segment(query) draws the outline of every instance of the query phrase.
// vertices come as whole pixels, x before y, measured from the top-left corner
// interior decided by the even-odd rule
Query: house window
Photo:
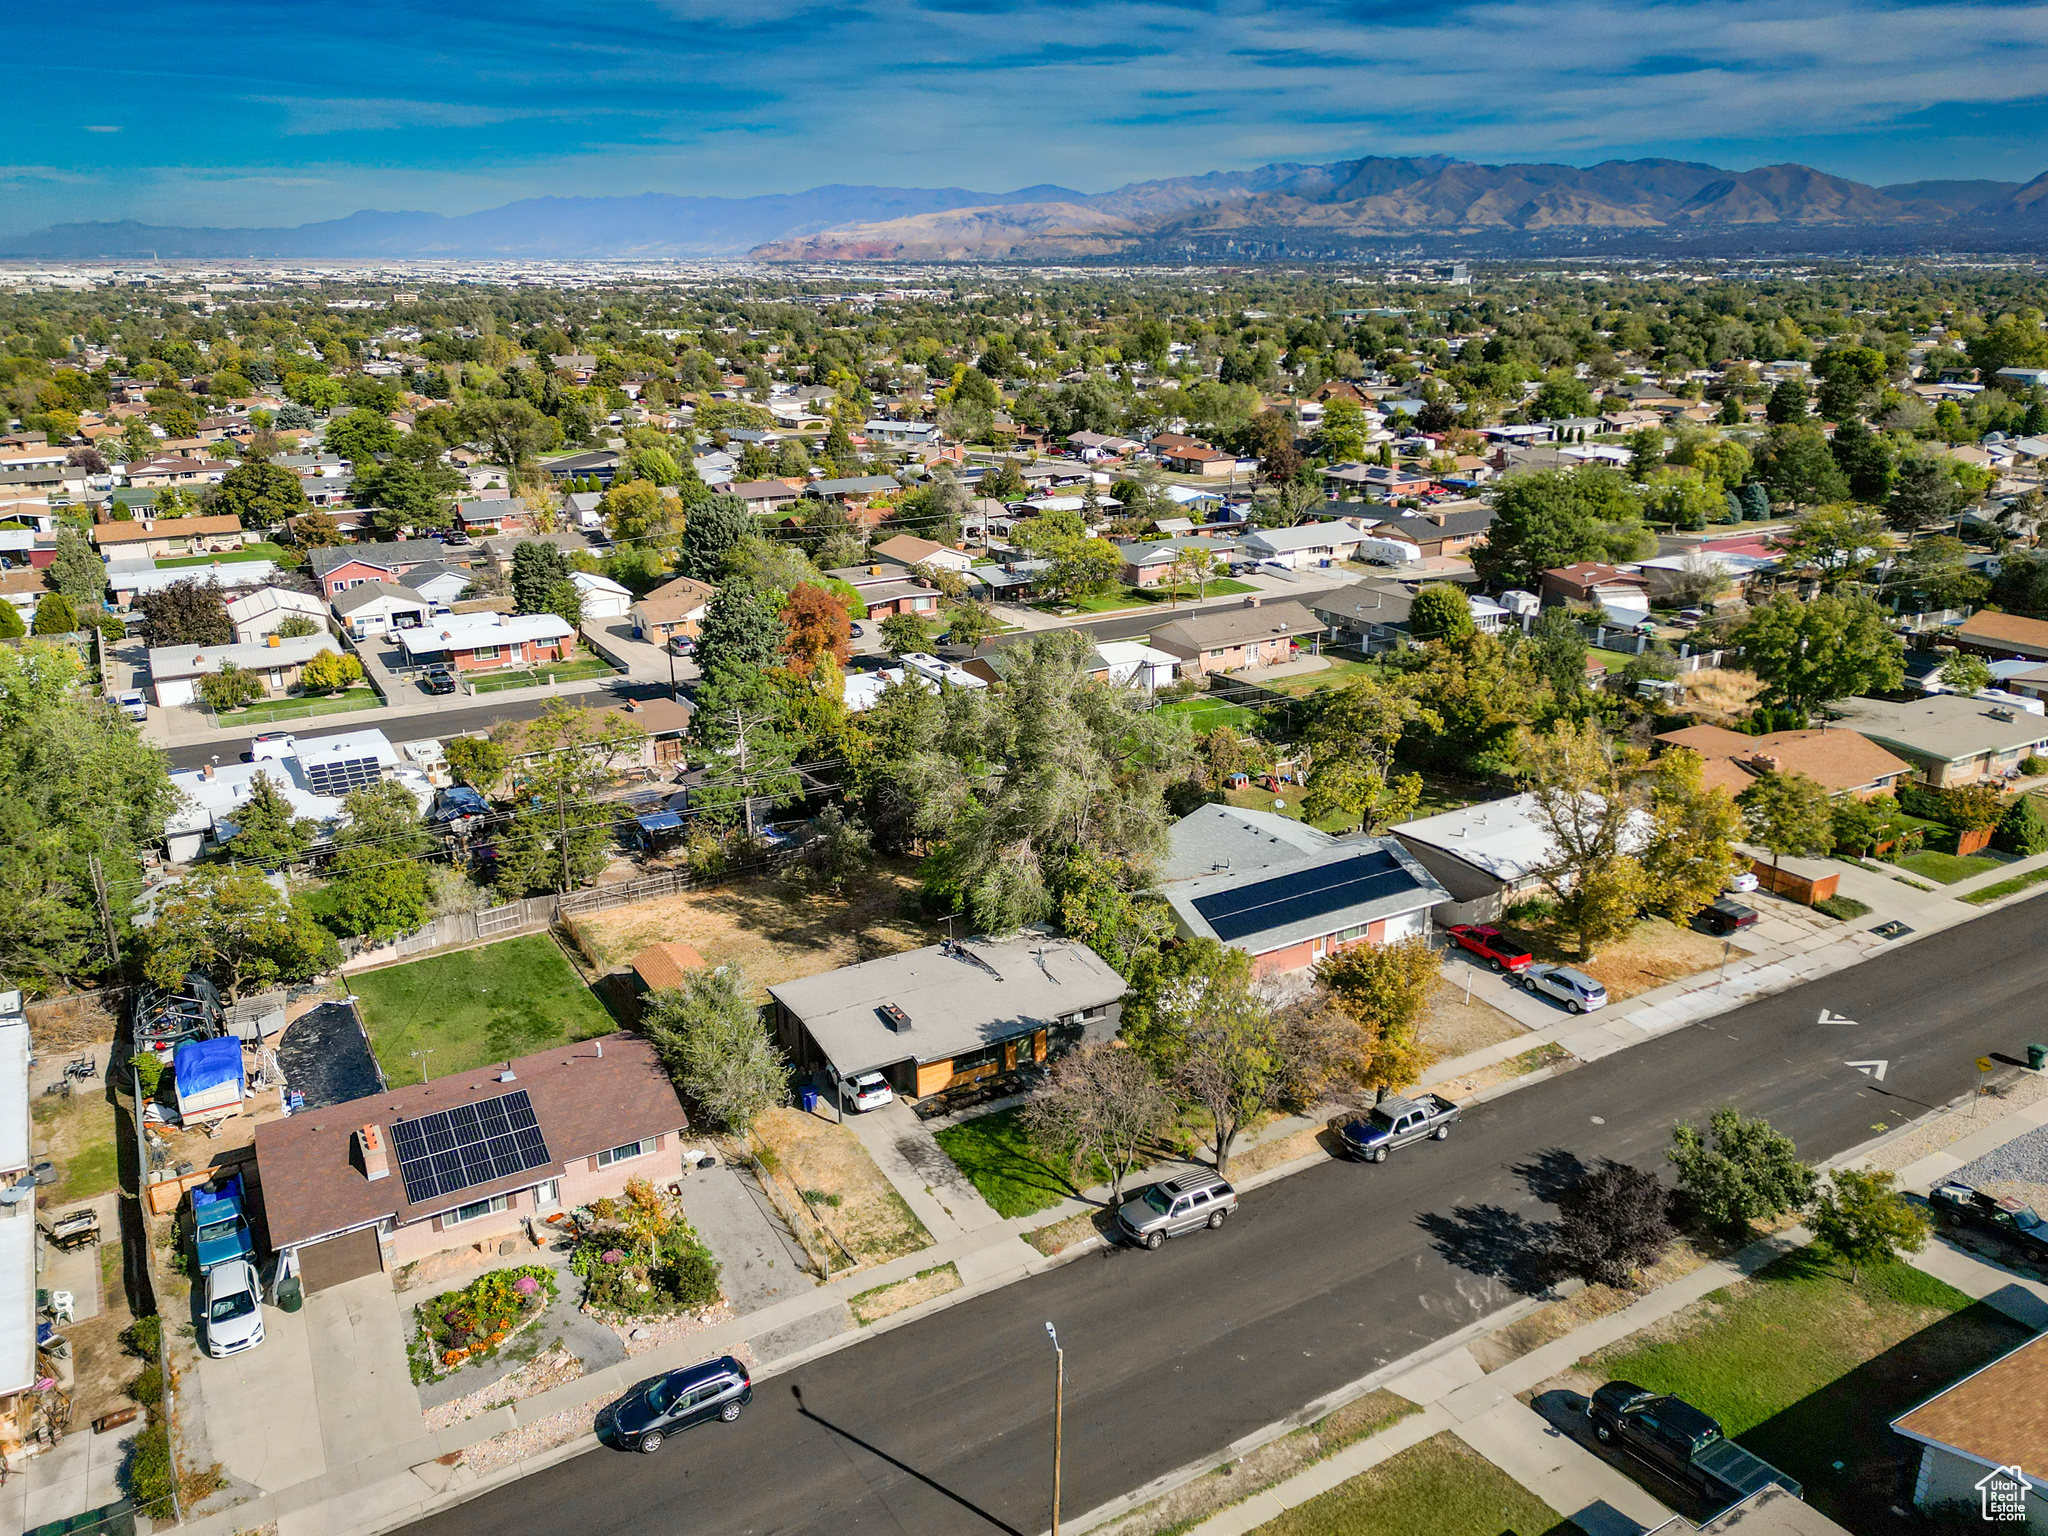
[[[461,1206],[442,1217],[443,1228],[468,1222],[501,1212],[509,1208],[509,1196],[502,1195],[488,1199]]]
[[[475,647],[471,653],[473,659],[477,661],[494,661],[500,658],[500,647],[494,645]]]
[[[596,1155],[599,1168],[608,1167],[615,1163],[636,1158],[652,1150],[648,1142],[643,1139],[602,1151]]]

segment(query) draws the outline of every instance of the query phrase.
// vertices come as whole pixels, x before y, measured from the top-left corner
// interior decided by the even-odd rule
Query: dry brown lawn
[[[1731,725],[1749,715],[1763,689],[1762,683],[1753,674],[1733,669],[1724,668],[1703,670],[1685,675],[1686,707],[1705,724]]]
[[[786,1107],[769,1110],[755,1122],[755,1138],[763,1153],[764,1172],[786,1209],[795,1206],[822,1228],[836,1250],[837,1267],[848,1267],[846,1252],[859,1264],[882,1263],[929,1246],[934,1238],[899,1195],[852,1132],[817,1115]]]
[[[1558,944],[1554,936],[1540,928],[1515,928],[1511,930],[1539,960],[1566,963],[1604,983],[1614,1003],[1717,966],[1723,957],[1723,941],[1659,918],[1648,918],[1628,936],[1606,944],[1592,960],[1583,960]]]
[[[956,1265],[950,1262],[918,1274],[911,1278],[858,1294],[849,1301],[849,1308],[858,1324],[865,1326],[960,1288],[962,1284]]]
[[[914,861],[884,861],[866,879],[837,896],[775,878],[757,877],[710,889],[633,904],[576,918],[569,926],[584,950],[602,972],[622,967],[649,944],[665,941],[688,942],[713,966],[738,962],[763,997],[767,986],[935,942],[943,934],[918,918]]]
[[[1437,993],[1423,1019],[1420,1032],[1422,1040],[1434,1051],[1436,1060],[1445,1062],[1529,1032],[1525,1025],[1476,997],[1468,1002],[1462,988],[1446,983]]]

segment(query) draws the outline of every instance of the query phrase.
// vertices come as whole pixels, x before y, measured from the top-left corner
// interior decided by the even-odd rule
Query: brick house
[[[576,631],[563,617],[550,613],[518,615],[478,612],[445,617],[421,627],[400,629],[395,633],[410,665],[443,665],[458,671],[482,671],[563,661],[574,651]]]
[[[447,551],[442,543],[431,538],[311,549],[308,553],[309,566],[324,595],[331,601],[339,593],[362,583],[373,581],[395,582],[417,566],[446,559]]]
[[[1276,665],[1291,659],[1297,637],[1319,635],[1326,626],[1300,602],[1283,602],[1267,607],[1251,596],[1242,609],[1194,616],[1161,626],[1149,638],[1151,646],[1180,658],[1181,675],[1194,676]]]
[[[653,1047],[641,1039],[614,1034],[257,1125],[254,1144],[271,1245],[296,1257],[308,1290],[398,1267],[434,1253],[469,1245],[487,1253],[532,1220],[619,1194],[632,1177],[662,1185],[678,1176],[687,1118]]]
[[[145,518],[97,523],[91,530],[92,541],[102,554],[131,559],[145,557],[152,559],[241,549],[247,541],[237,516],[230,514],[177,518]]]
[[[1707,788],[1722,788],[1734,797],[1769,771],[1801,775],[1821,785],[1831,797],[1851,796],[1860,800],[1896,790],[1898,783],[1915,775],[1915,765],[1850,729],[1784,731],[1753,736],[1706,724],[1665,733],[1655,739],[1664,746],[1690,748],[1703,760],[1703,782]]]

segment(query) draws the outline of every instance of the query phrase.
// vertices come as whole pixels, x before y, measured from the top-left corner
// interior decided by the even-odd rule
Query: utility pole
[[[1058,1536],[1060,1525],[1063,1424],[1064,1354],[1053,1323],[1048,1320],[1044,1326],[1056,1352],[1056,1376],[1054,1408],[1052,1514],[1051,1519],[1051,1536]]]

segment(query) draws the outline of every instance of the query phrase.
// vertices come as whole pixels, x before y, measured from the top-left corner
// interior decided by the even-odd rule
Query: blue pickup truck
[[[252,1258],[253,1244],[244,1208],[242,1178],[234,1174],[214,1190],[196,1186],[191,1192],[198,1266],[202,1275],[225,1261]]]

